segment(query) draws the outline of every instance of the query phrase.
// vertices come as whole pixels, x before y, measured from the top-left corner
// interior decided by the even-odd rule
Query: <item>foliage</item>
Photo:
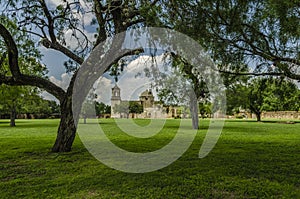
[[[95,103],[96,115],[109,114],[111,113],[111,106],[107,105],[102,102],[97,102]]]
[[[54,101],[49,101],[42,98],[37,90],[31,87],[19,86],[14,86],[0,85],[0,108],[1,114],[9,114],[13,111],[15,111],[15,114],[41,114],[47,117],[51,114],[59,114],[60,110],[59,105]]]
[[[300,106],[299,103],[300,96],[299,92],[299,88],[291,81],[284,78],[256,78],[251,80],[248,84],[242,83],[237,83],[233,85],[227,89],[227,113],[230,114],[237,113],[240,108],[248,109],[257,115],[258,120],[260,120],[260,114],[264,111],[299,111]]]
[[[231,85],[227,87],[226,92],[226,99],[227,111],[227,115],[233,115],[234,113],[238,113],[240,108],[244,108],[245,109],[249,107],[247,106],[248,100],[248,96],[249,90],[246,82],[236,82],[236,83]]]
[[[37,110],[40,108],[42,109],[41,97],[39,95],[39,90],[35,88],[31,87],[19,86],[14,86],[0,85],[0,90],[1,94],[0,99],[0,103],[1,111],[5,113],[10,113],[11,121],[11,126],[16,126],[14,121],[17,113],[23,112],[27,113],[42,112],[50,112],[45,110]],[[6,26],[13,36],[17,38],[15,41],[17,46],[19,50],[19,55],[20,59],[16,61],[18,61],[20,66],[20,70],[22,73],[30,75],[43,76],[47,73],[46,67],[39,63],[41,56],[39,51],[34,43],[28,35],[21,31],[18,31],[17,28],[16,20],[10,20],[4,16],[0,16],[0,23]],[[4,76],[13,75],[9,69],[9,62],[7,54],[4,48],[5,44],[2,38],[0,40],[0,50],[3,54],[0,57],[0,75],[6,75]]]
[[[262,1],[250,0],[242,1],[238,0],[228,1],[219,0],[213,1],[206,0],[202,1],[179,1],[183,3],[178,6],[173,7],[176,17],[172,17],[175,24],[175,29],[187,34],[196,40],[209,51],[213,58],[219,66],[222,72],[233,75],[239,74],[248,75],[267,75],[285,76],[296,80],[300,80],[299,69],[300,65],[299,54],[300,28],[300,22],[299,3],[296,1],[290,1],[286,0],[282,1],[276,0]],[[249,66],[250,73],[244,71]]]
[[[199,105],[199,113],[200,113],[202,118],[205,118],[210,117],[210,116],[212,113],[211,109],[212,111],[212,104],[208,102],[200,102]]]
[[[299,102],[300,96],[298,87],[293,83],[284,79],[276,78],[263,79],[259,78],[252,81],[249,86],[248,103],[248,108],[258,116],[258,120],[260,120],[260,116],[259,116],[262,111],[299,111]]]
[[[129,113],[135,113],[139,114],[143,112],[143,107],[139,102],[133,101],[129,101]]]
[[[116,104],[114,108],[114,111],[118,113],[122,113],[126,115],[127,119],[129,117],[129,113],[134,113],[139,114],[143,112],[143,107],[140,103],[133,101],[121,101],[120,104]]]

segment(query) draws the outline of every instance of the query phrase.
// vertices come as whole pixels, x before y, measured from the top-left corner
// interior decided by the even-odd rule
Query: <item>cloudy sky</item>
[[[141,92],[145,91],[147,89],[151,89],[151,83],[154,84],[152,79],[145,76],[144,72],[145,68],[149,68],[153,64],[153,60],[148,55],[144,55],[130,62],[119,77],[117,84],[121,89],[121,100],[137,100]],[[62,65],[66,57],[59,55],[56,56],[54,52],[51,52],[49,57],[54,56],[52,57],[56,59],[43,60],[47,63],[49,70],[49,80],[64,89],[68,89],[67,88],[71,79],[71,75],[66,73],[59,67],[56,69],[57,67]],[[115,86],[116,83],[113,76],[106,74],[101,77],[95,82],[94,87],[95,90],[94,93],[97,94],[97,101],[102,102],[106,104],[110,104],[111,93],[111,89]],[[156,66],[162,66],[163,60],[163,55],[155,57]],[[55,100],[53,96],[46,92],[44,92],[43,96],[47,99]],[[158,100],[155,90],[153,90],[156,100]]]
[[[142,75],[136,77],[136,74],[140,73],[142,74],[145,68],[150,66],[152,64],[151,60],[149,56],[144,55],[133,61],[126,67],[124,71],[121,75],[117,84],[121,89],[121,98],[124,100],[134,100],[138,99],[139,94],[143,91],[150,88],[151,84],[151,80]],[[51,49],[47,49],[41,45],[40,49],[43,55],[43,62],[47,67],[49,71],[48,75],[50,80],[57,85],[65,89],[68,87],[72,75],[65,73],[64,62],[68,60],[66,56],[61,53]],[[111,93],[111,89],[115,84],[114,78],[106,74],[106,75],[98,79],[95,83],[95,92],[98,97],[97,101],[101,101],[107,104],[110,104]],[[83,21],[85,25],[85,29],[84,32],[90,40],[90,41],[94,41],[95,28],[90,25],[93,18],[92,13],[87,13],[83,14],[79,12],[77,17]],[[65,33],[67,45],[73,47],[77,45],[77,41],[71,37],[71,31],[66,31]],[[50,9],[54,9],[63,2],[60,0],[49,0],[47,2]],[[87,11],[92,9],[92,4],[87,3],[82,0],[80,0],[81,5],[85,8],[83,9]],[[54,100],[55,98],[48,93],[44,92],[43,95],[46,99]],[[162,63],[162,56],[156,57],[156,63]],[[130,41],[128,44],[131,45]]]

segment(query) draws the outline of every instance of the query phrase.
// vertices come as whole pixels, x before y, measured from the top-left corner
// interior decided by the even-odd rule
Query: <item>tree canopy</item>
[[[300,80],[300,76],[299,72],[300,64],[299,46],[300,40],[300,7],[298,1],[278,0],[269,0],[261,1],[251,0],[241,1],[237,0],[227,1],[219,0],[213,1],[206,0],[197,2],[191,1],[185,2],[178,5],[175,12],[177,17],[173,18],[175,24],[175,29],[187,34],[201,43],[211,54],[213,58],[220,67],[220,71],[226,74],[253,75],[259,76],[264,75],[285,76],[292,79]],[[245,68],[249,68],[249,72],[245,71]]]

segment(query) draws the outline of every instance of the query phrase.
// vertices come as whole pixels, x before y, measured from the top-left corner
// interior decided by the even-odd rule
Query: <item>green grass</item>
[[[7,120],[0,120],[0,198],[300,198],[300,123],[292,124],[277,123],[273,121],[260,123],[247,120],[228,120],[217,144],[211,153],[203,159],[198,159],[198,153],[209,124],[207,120],[201,120],[201,127],[193,143],[187,152],[178,160],[166,168],[153,172],[141,174],[135,174],[125,173],[109,168],[96,160],[85,148],[77,135],[72,152],[58,154],[49,152],[55,139],[58,120],[17,120],[17,127],[11,129]],[[175,133],[178,125],[178,120],[168,120],[163,131],[151,138],[145,139],[135,139],[125,134],[114,124],[113,120],[100,120],[103,128],[113,142],[123,148],[131,151],[142,152],[159,149],[171,140]],[[145,125],[150,121],[144,120],[136,120],[136,124]]]

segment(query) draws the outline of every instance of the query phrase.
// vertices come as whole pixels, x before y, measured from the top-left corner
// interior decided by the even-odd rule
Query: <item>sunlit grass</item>
[[[198,159],[198,153],[209,124],[209,120],[200,120],[201,126],[196,138],[187,152],[178,160],[166,168],[154,172],[141,174],[133,174],[125,173],[111,169],[96,160],[85,148],[77,135],[72,152],[59,154],[49,152],[55,140],[58,120],[17,120],[17,127],[13,128],[9,127],[8,120],[0,120],[0,144],[1,148],[0,159],[0,190],[0,198],[273,198],[300,198],[300,123],[292,124],[284,124],[273,121],[260,123],[244,120],[227,120],[222,134],[216,146],[208,156],[202,159]],[[122,132],[111,119],[104,119],[100,121],[101,126],[112,141],[122,148],[139,152],[155,150],[163,146],[172,139],[178,127],[178,120],[168,120],[163,130],[157,135],[148,139],[135,139]],[[149,125],[149,120],[135,120],[134,123],[144,126]]]

